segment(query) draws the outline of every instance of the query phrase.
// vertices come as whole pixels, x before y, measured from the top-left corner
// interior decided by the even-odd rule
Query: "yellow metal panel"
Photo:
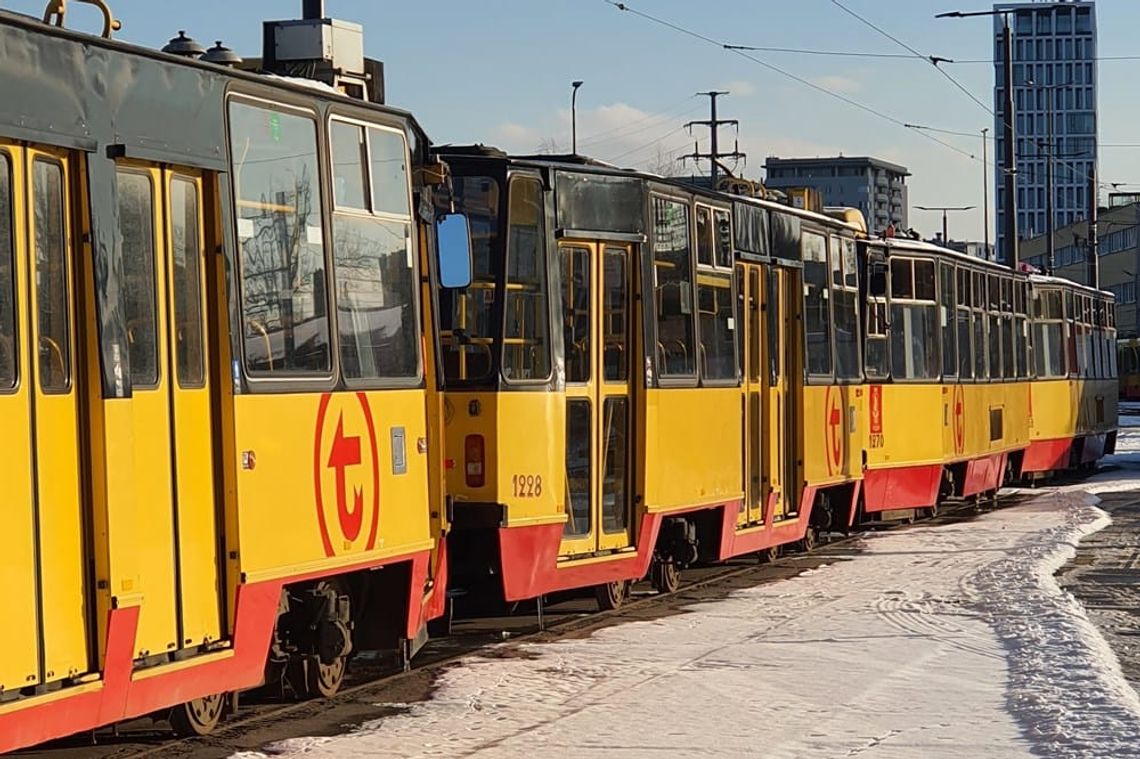
[[[31,421],[29,392],[30,382],[27,298],[27,246],[22,213],[11,213],[25,205],[21,152],[14,148],[2,150],[10,165],[10,208],[0,209],[0,213],[10,214],[14,222],[12,233],[13,254],[12,285],[17,293],[14,341],[0,345],[0,350],[8,351],[16,357],[17,384],[15,389],[0,391],[0,419],[4,420],[5,434],[0,435],[0,480],[3,484],[6,502],[3,527],[0,531],[0,577],[5,578],[5,620],[0,630],[0,691],[8,692],[39,682],[39,647],[36,597],[35,540]],[[0,250],[0,256],[9,252]]]
[[[87,603],[84,571],[85,555],[83,534],[77,393],[76,384],[81,381],[82,367],[76,361],[74,290],[71,271],[72,267],[71,209],[66,158],[28,151],[28,175],[34,177],[34,159],[40,154],[64,168],[64,208],[65,272],[34,271],[30,286],[33,330],[38,344],[40,327],[36,277],[64,276],[68,306],[68,352],[71,357],[71,384],[68,392],[47,394],[42,389],[39,360],[32,362],[36,369],[28,379],[35,382],[37,489],[39,513],[44,663],[44,679],[50,681],[80,674],[88,671],[88,632],[86,624]],[[29,209],[30,249],[35,250],[35,215]]]
[[[420,452],[419,440],[426,440],[425,391],[420,389],[328,393],[308,393],[234,396],[235,437],[236,441],[240,568],[242,572],[283,572],[295,567],[321,567],[329,557],[380,558],[419,549],[431,539],[428,499],[428,465],[426,452]],[[403,432],[405,473],[397,473],[398,457],[393,457],[393,439]]]
[[[703,504],[713,504],[742,498],[742,464],[740,448],[743,426],[741,414],[741,388],[650,389],[646,393],[644,429],[644,460],[636,463],[645,473],[645,505],[652,512]]]
[[[880,385],[881,401],[882,432],[877,438],[871,433],[867,459],[870,468],[937,463],[943,461],[943,423],[942,386],[938,384],[899,384]]]
[[[816,486],[835,484],[849,481],[859,475],[861,463],[852,453],[853,443],[858,441],[859,399],[856,394],[862,390],[859,386],[812,385],[803,387],[803,427],[804,474],[806,481]]]

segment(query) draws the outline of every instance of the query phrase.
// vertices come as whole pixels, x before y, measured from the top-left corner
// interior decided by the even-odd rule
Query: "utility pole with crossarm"
[[[704,160],[710,160],[710,172],[712,189],[716,190],[718,178],[719,158],[745,159],[747,155],[738,151],[738,141],[734,146],[734,150],[730,153],[719,153],[719,127],[729,125],[739,128],[738,119],[720,120],[717,115],[717,97],[723,95],[729,95],[728,91],[709,91],[695,94],[710,97],[710,116],[709,120],[690,121],[685,126],[690,129],[694,126],[707,126],[710,131],[710,149],[708,153],[699,152],[699,146],[695,145],[693,153],[679,157],[681,161],[691,159],[695,161]]]

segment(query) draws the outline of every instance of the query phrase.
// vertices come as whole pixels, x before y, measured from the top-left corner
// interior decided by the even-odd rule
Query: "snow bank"
[[[1140,702],[1121,676],[1114,657],[1077,603],[1054,582],[1052,574],[1072,554],[1075,541],[1107,523],[1091,497],[1070,491],[1041,495],[1029,505],[988,514],[969,522],[866,535],[856,547],[858,555],[796,578],[739,591],[722,600],[698,603],[675,615],[602,629],[588,638],[541,645],[508,644],[514,656],[469,655],[443,675],[431,700],[338,737],[287,741],[266,748],[271,755],[319,757],[434,757],[649,756],[878,757],[1140,757]]]

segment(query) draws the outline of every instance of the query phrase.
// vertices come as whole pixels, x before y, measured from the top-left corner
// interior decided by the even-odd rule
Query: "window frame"
[[[15,157],[8,149],[0,147],[0,159],[4,164],[0,168],[8,187],[8,204],[6,208],[0,208],[0,213],[7,214],[9,229],[10,242],[8,251],[0,250],[0,256],[7,256],[9,265],[12,326],[13,330],[11,347],[12,357],[12,383],[0,384],[0,395],[15,395],[21,391],[25,364],[21,359],[22,342],[21,337],[21,301],[17,300],[22,293],[20,286],[20,272],[17,267],[18,245],[18,238],[16,226],[17,215],[14,186],[16,164]]]
[[[322,258],[326,270],[325,302],[330,355],[328,372],[296,372],[250,373],[247,362],[244,327],[240,328],[231,339],[237,341],[233,357],[238,357],[242,379],[251,394],[313,390],[334,390],[339,382],[339,343],[335,328],[335,305],[328,282],[327,272],[331,271],[332,242],[331,215],[331,183],[327,168],[331,160],[320,112],[310,101],[277,93],[270,97],[243,90],[236,90],[227,94],[224,104],[225,133],[228,187],[233,208],[230,230],[234,241],[234,265],[232,275],[236,281],[233,295],[229,298],[240,324],[244,321],[245,285],[242,248],[237,228],[240,217],[236,166],[233,160],[233,133],[231,110],[234,103],[305,118],[313,121],[318,173],[317,184],[322,194],[319,210],[322,224]]]
[[[34,333],[28,336],[37,338],[35,384],[40,394],[52,396],[68,396],[74,391],[76,379],[76,337],[78,315],[75,308],[74,252],[72,248],[72,215],[74,198],[69,187],[71,166],[55,154],[37,151],[28,153],[25,162],[27,169],[25,195],[29,207],[27,237],[27,249],[33,263],[27,267],[29,291],[35,291],[35,299],[28,302],[28,314],[33,314]],[[38,355],[38,341],[44,331],[39,321],[41,294],[34,280],[38,267],[36,246],[38,241],[35,225],[36,184],[35,171],[37,163],[42,163],[58,168],[60,175],[60,230],[65,272],[63,293],[66,309],[66,382],[57,387],[48,387],[45,383]]]
[[[700,344],[696,287],[697,266],[696,237],[696,223],[693,197],[654,189],[648,193],[647,204],[649,227],[651,234],[647,259],[652,282],[652,309],[642,309],[651,322],[653,380],[657,388],[698,387],[700,382],[700,369],[695,353]],[[663,374],[662,369],[662,356],[658,350],[661,317],[657,302],[658,277],[657,272],[657,239],[655,201],[674,203],[685,209],[687,217],[687,250],[690,269],[690,312],[688,316],[691,330],[693,355],[691,372]],[[645,355],[650,355],[648,347]]]
[[[336,381],[351,389],[372,390],[421,387],[425,380],[425,349],[422,305],[421,300],[422,276],[419,251],[418,227],[411,182],[404,183],[408,212],[406,217],[386,211],[378,211],[375,206],[372,164],[373,158],[370,129],[398,134],[403,144],[405,164],[409,179],[413,168],[410,141],[404,129],[384,121],[361,118],[334,107],[318,125],[318,155],[322,189],[322,215],[327,208],[328,218],[323,221],[325,243],[326,279],[326,299],[329,303],[330,342],[333,353],[333,375]],[[403,377],[382,377],[352,378],[345,376],[341,362],[340,314],[338,305],[335,226],[337,214],[354,218],[407,224],[409,232],[409,254],[411,261],[411,304],[416,339],[412,341],[416,355],[416,373]],[[335,173],[332,149],[332,126],[335,122],[362,128],[364,139],[363,148],[364,198],[367,209],[337,206],[334,187]]]
[[[174,216],[177,210],[173,206],[173,189],[176,184],[186,184],[192,189],[195,207],[195,234],[197,238],[196,254],[207,254],[204,209],[205,186],[201,174],[188,173],[185,169],[176,169],[166,172],[164,189],[167,201],[164,205],[163,212],[169,215],[168,226],[171,243],[167,254],[169,274],[168,322],[177,328],[178,306],[180,300],[173,263],[174,249]],[[183,363],[179,357],[177,340],[171,337],[168,351],[172,360],[166,362],[172,366],[171,379],[182,390],[200,390],[207,387],[210,375],[209,334],[209,307],[205,268],[197,258],[195,262],[197,288],[195,308],[197,312],[198,334],[198,368],[200,380],[184,383],[182,377]]]
[[[550,266],[551,238],[546,210],[546,189],[540,175],[527,171],[508,171],[505,178],[505,207],[499,210],[503,220],[502,259],[500,278],[502,294],[497,340],[499,344],[492,376],[497,372],[499,381],[509,387],[549,386],[555,374],[554,320],[551,309],[554,298]],[[504,372],[506,348],[507,298],[510,281],[509,261],[511,249],[510,231],[511,223],[512,187],[516,180],[520,182],[530,181],[537,184],[542,205],[540,212],[541,237],[539,241],[542,257],[540,270],[544,285],[546,306],[544,315],[548,373],[545,377],[522,380],[508,378]],[[631,288],[630,273],[635,263],[632,259],[627,262],[626,287]],[[604,255],[599,244],[598,256]],[[597,284],[591,279],[591,288]],[[561,302],[561,289],[557,299]],[[591,308],[593,305],[591,292]]]
[[[799,244],[801,260],[804,268],[801,272],[800,286],[801,284],[800,305],[802,312],[802,368],[805,385],[836,385],[836,364],[834,330],[834,314],[831,294],[833,273],[830,251],[830,230],[805,227],[801,229]],[[817,236],[823,243],[823,256],[824,284],[820,291],[826,299],[826,315],[828,358],[828,372],[811,372],[808,346],[807,311],[806,248],[806,242],[809,236]]]
[[[838,232],[833,232],[828,235],[829,263],[830,312],[831,316],[832,374],[837,385],[863,384],[866,376],[864,361],[864,340],[860,291],[860,272],[858,247],[854,238],[847,237]],[[836,292],[847,293],[853,297],[853,323],[854,329],[852,336],[855,354],[854,365],[857,371],[851,376],[843,377],[839,376],[839,347],[836,328]],[[854,257],[851,272],[847,268],[843,258],[844,249],[849,245]],[[834,280],[837,271],[841,280],[838,286]],[[854,278],[853,284],[848,282],[849,276]]]
[[[156,208],[166,218],[170,212],[169,206],[163,207],[156,178],[152,173],[153,169],[145,165],[128,162],[117,162],[115,166],[116,182],[116,210],[120,199],[119,175],[126,174],[146,179],[150,194],[150,210],[149,229],[150,233],[151,277],[150,299],[152,322],[151,326],[154,339],[152,347],[154,366],[154,381],[145,383],[137,383],[128,371],[128,377],[132,390],[154,391],[160,388],[166,375],[164,371],[164,352],[161,347],[162,343],[168,342],[168,337],[161,332],[159,323],[158,278],[159,237],[160,231],[155,225]],[[121,214],[117,231],[122,238]],[[162,187],[163,195],[169,194]],[[124,307],[124,320],[126,321],[125,305]],[[131,350],[128,344],[128,357]],[[124,269],[124,283],[126,278]]]
[[[730,208],[707,202],[699,198],[694,198],[692,212],[690,231],[693,264],[693,308],[696,324],[695,338],[696,356],[696,370],[700,386],[719,387],[740,386],[744,369],[740,364],[738,356],[741,343],[740,334],[740,325],[736,323],[735,309],[733,313],[734,373],[731,378],[707,378],[699,354],[704,346],[700,317],[701,309],[700,296],[702,278],[728,279],[731,302],[735,304],[738,297],[737,284],[734,272],[735,255],[728,266],[717,264],[719,240],[717,226],[717,214],[729,214],[729,249],[734,252],[732,213]],[[700,262],[697,218],[702,211],[708,212],[708,229],[711,263]],[[707,284],[702,287],[716,287]]]
[[[896,253],[890,250],[887,260],[888,264],[888,290],[889,360],[892,382],[906,384],[938,384],[942,383],[941,364],[941,325],[939,317],[938,282],[939,270],[937,257],[923,252],[911,250],[900,250]],[[894,348],[895,330],[902,326],[895,324],[893,309],[897,300],[900,305],[930,307],[935,321],[935,346],[937,353],[938,370],[932,378],[899,377],[894,370]],[[911,296],[897,299],[894,292],[894,261],[908,261],[910,264]],[[929,263],[932,268],[934,277],[933,300],[924,300],[917,297],[918,293],[917,262]]]

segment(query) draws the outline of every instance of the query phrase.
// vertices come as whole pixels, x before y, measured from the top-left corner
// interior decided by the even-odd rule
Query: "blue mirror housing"
[[[449,213],[439,217],[436,224],[438,264],[441,286],[450,289],[466,288],[470,283],[472,278],[472,249],[470,227],[466,215],[459,213]]]

